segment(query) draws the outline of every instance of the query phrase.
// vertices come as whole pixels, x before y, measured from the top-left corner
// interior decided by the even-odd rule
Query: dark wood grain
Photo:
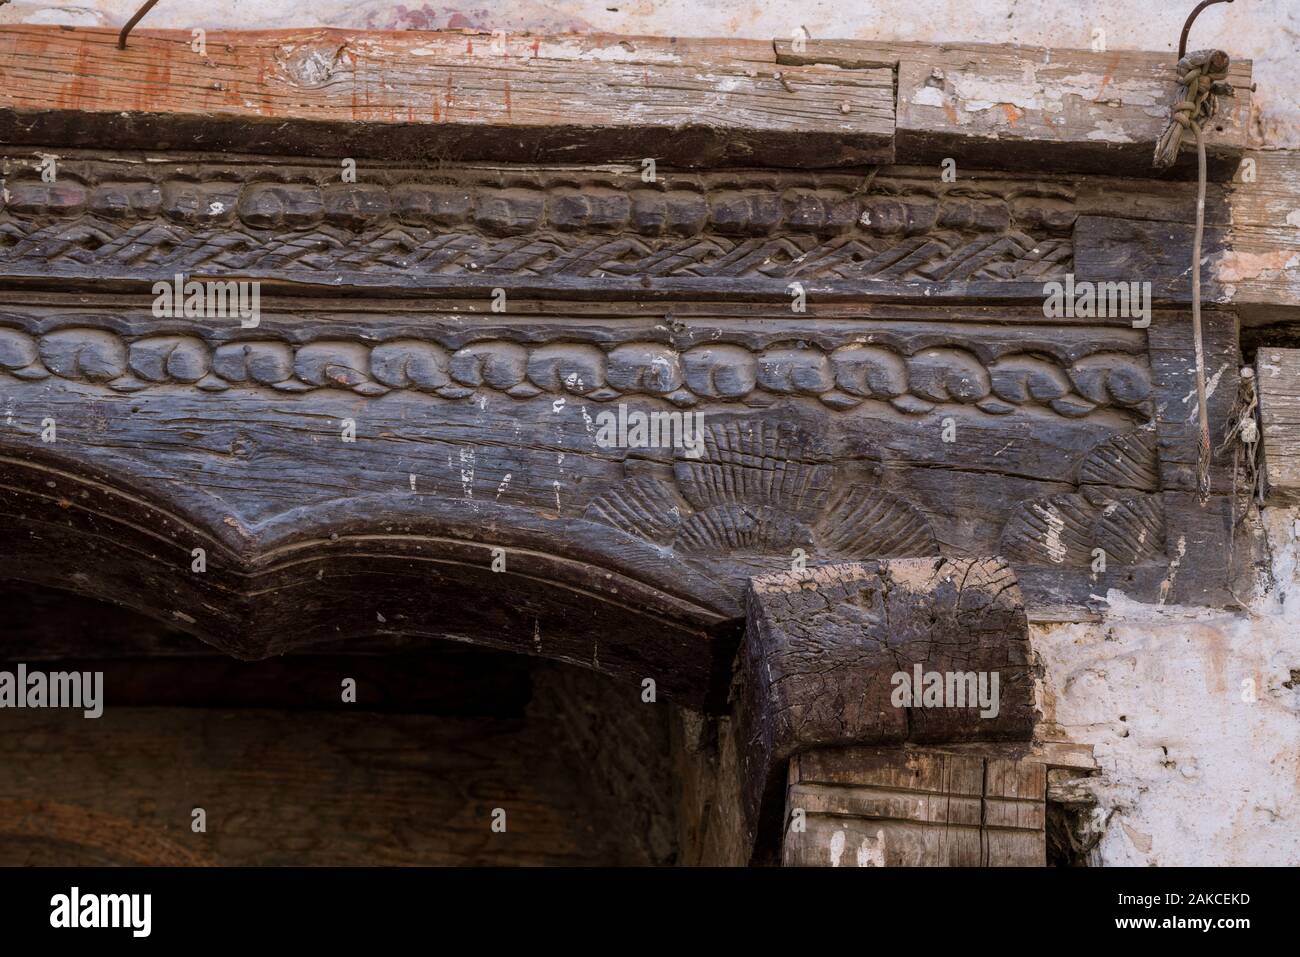
[[[791,759],[786,814],[787,823],[800,813],[801,827],[787,826],[782,849],[783,866],[879,867],[918,866],[1042,867],[1046,863],[1045,810],[1046,767],[1034,758],[1020,759],[992,748],[981,754],[913,747],[889,749],[856,748],[812,751]]]
[[[790,757],[805,751],[849,746],[1029,739],[1036,721],[1027,622],[1015,576],[1004,562],[994,559],[954,561],[933,557],[825,567],[758,578],[751,585],[737,709],[739,754],[747,824],[759,858],[771,853],[783,803],[782,792]],[[924,672],[998,673],[1000,702],[995,714],[983,715],[979,707],[925,707],[896,702],[896,672],[910,676],[917,665]]]

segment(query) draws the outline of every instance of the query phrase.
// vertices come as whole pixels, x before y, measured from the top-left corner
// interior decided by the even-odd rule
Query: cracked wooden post
[[[851,858],[864,865],[1042,863],[1045,773],[1041,764],[1020,765],[995,749],[962,753],[960,747],[971,743],[1028,741],[1035,722],[1027,620],[1016,576],[1002,559],[923,558],[839,564],[753,578],[748,597],[746,638],[741,653],[737,709],[743,807],[756,862],[775,860],[785,812],[783,863],[835,863],[852,840]],[[917,682],[915,701],[904,695]]]

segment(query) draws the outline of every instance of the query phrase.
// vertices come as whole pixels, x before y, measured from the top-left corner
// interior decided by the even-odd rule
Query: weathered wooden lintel
[[[331,30],[209,34],[204,53],[194,52],[188,31],[136,32],[126,50],[118,50],[114,31],[15,26],[0,28],[0,142],[114,148],[214,149],[235,152],[402,159],[428,164],[450,159],[491,159],[538,163],[651,159],[662,165],[861,166],[893,161],[893,73],[886,69],[847,72],[832,67],[779,68],[743,62],[705,64],[653,54],[608,57],[576,54],[565,46],[542,54],[539,42],[497,53],[491,36]]]
[[[797,51],[788,43],[644,38],[513,38],[503,44],[489,35],[312,31],[210,34],[203,53],[193,51],[191,34],[177,31],[137,32],[125,51],[109,30],[10,26],[0,28],[0,142],[117,148],[158,147],[376,157],[419,160],[482,159],[546,162],[656,159],[663,164],[847,167],[893,162],[933,164],[950,157],[967,169],[985,166],[1151,176],[1150,156],[1175,90],[1167,54],[1090,52],[990,45],[883,44],[857,41],[809,41]],[[1250,96],[1250,63],[1237,60],[1231,78],[1239,96],[1226,102],[1208,137],[1212,178],[1229,179],[1244,148]],[[1195,171],[1190,154],[1173,175]]]
[[[796,51],[791,41],[776,41],[777,61],[796,66],[827,64],[850,70],[892,65],[898,71],[896,152],[902,162],[937,163],[950,157],[960,166],[1034,170],[1062,170],[1156,177],[1151,165],[1152,147],[1167,123],[1174,68],[1168,54],[1125,51],[1058,50],[1021,45],[890,43],[853,40],[808,40]],[[1248,60],[1234,60],[1229,77],[1237,95],[1223,100],[1206,138],[1211,179],[1227,180],[1234,174],[1246,144],[1250,109],[1252,64]],[[1186,149],[1171,175],[1195,176],[1195,152]]]

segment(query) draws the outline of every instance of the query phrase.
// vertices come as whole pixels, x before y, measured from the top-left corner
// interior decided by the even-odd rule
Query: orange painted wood
[[[588,48],[579,42],[511,44],[494,51],[491,37],[405,32],[354,32],[324,29],[206,35],[204,52],[196,52],[189,32],[134,33],[121,51],[113,31],[32,26],[0,26],[0,142],[115,148],[191,148],[415,159],[509,159],[518,163],[651,159],[673,166],[744,165],[830,166],[890,162],[893,158],[893,81],[891,69],[844,70],[830,66],[786,67],[756,59],[757,49],[723,40],[723,48],[741,55],[712,57],[666,53],[663,42],[641,54],[621,46]]]

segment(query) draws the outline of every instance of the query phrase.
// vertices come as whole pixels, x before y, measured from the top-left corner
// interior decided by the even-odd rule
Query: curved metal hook
[[[147,0],[124,26],[120,32],[117,45],[119,49],[125,49],[127,37],[136,24],[155,6],[158,0]]]
[[[1184,25],[1181,33],[1179,45],[1178,59],[1182,60],[1186,53],[1187,42],[1190,30],[1196,18],[1205,8],[1214,4],[1222,2],[1230,3],[1234,0],[1203,0],[1191,12]]]

